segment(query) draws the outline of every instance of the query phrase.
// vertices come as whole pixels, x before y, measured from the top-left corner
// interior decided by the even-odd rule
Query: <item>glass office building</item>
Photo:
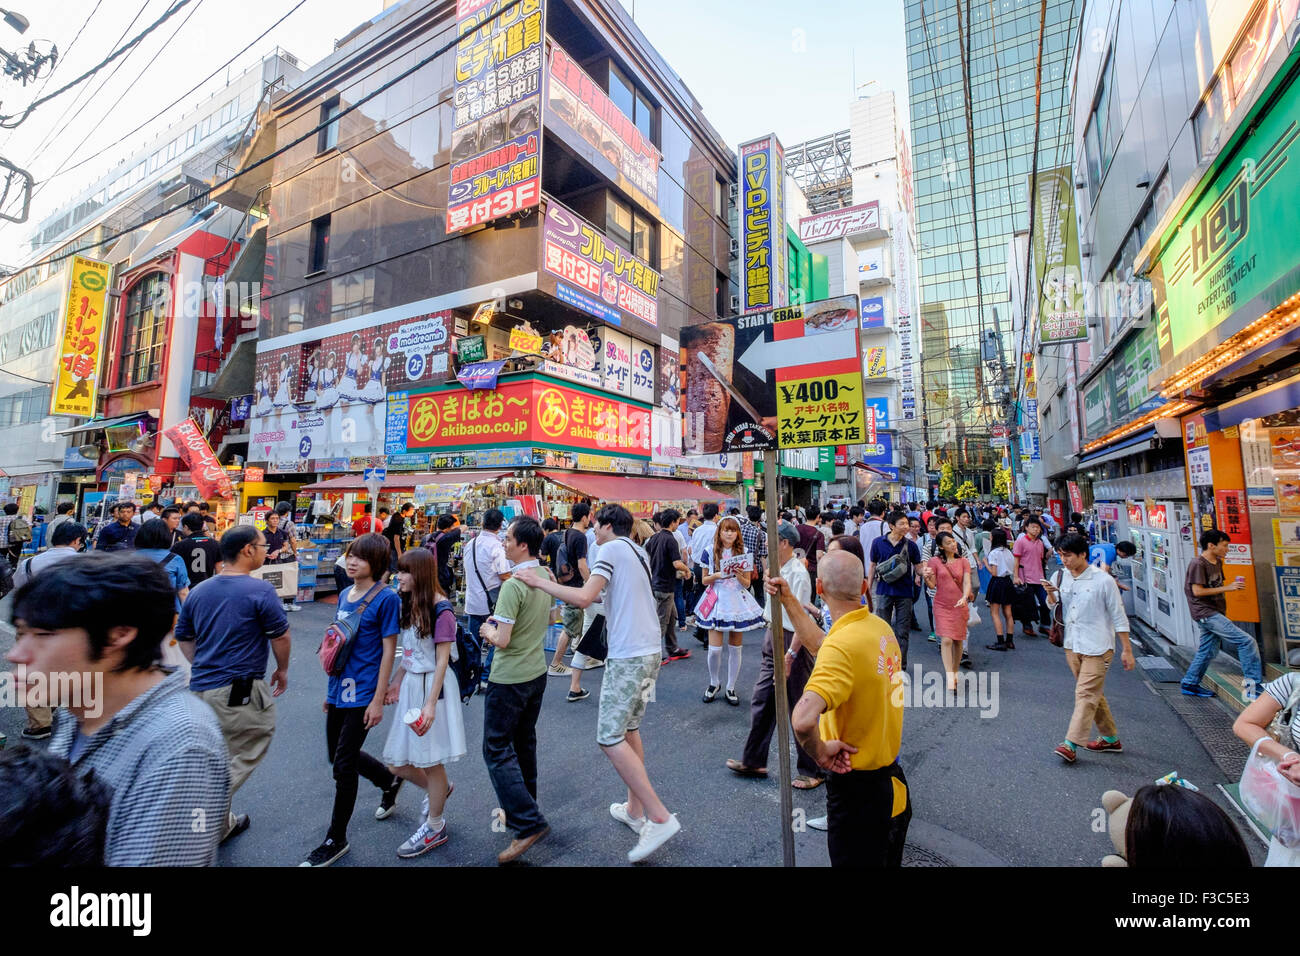
[[[1011,235],[1028,229],[1028,186],[1034,142],[1035,80],[1040,14],[1040,0],[975,0],[961,6],[962,25],[954,4],[937,0],[906,0],[908,69],[921,287],[922,377],[926,393],[930,469],[952,460],[960,476],[971,478],[984,490],[991,490],[991,473],[1002,453],[990,446],[991,426],[1006,421],[997,399],[993,367],[980,362],[980,339],[985,330],[1001,331],[1005,359],[1015,375],[1016,356],[1011,353],[1007,252]],[[1082,0],[1048,0],[1044,41],[1038,167],[1043,171],[1069,162],[1070,146],[1067,76]],[[975,134],[976,214],[972,208],[961,46],[969,25],[970,88]],[[975,213],[979,224],[979,287],[976,281]]]

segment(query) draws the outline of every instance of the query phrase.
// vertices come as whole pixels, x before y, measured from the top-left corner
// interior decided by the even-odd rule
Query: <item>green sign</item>
[[[1163,401],[1148,388],[1148,377],[1159,366],[1155,326],[1147,326],[1130,337],[1124,345],[1111,356],[1100,372],[1084,389],[1084,439],[1091,441],[1159,406]]]
[[[456,340],[457,356],[461,364],[487,361],[487,356],[485,339],[483,335],[460,337]]]
[[[1083,297],[1083,287],[1073,205],[1073,177],[1069,166],[1039,172],[1035,184],[1035,220],[1033,234],[1034,277],[1039,293],[1040,341],[1044,344],[1056,344],[1088,340]]]
[[[1296,116],[1300,114],[1300,85],[1287,78],[1285,89],[1233,148],[1232,155],[1219,167],[1209,188],[1181,211],[1172,230],[1166,235],[1151,274],[1156,305],[1161,359],[1168,361],[1195,344],[1244,305],[1266,291],[1296,265],[1295,240],[1300,233],[1300,150],[1297,146]]]

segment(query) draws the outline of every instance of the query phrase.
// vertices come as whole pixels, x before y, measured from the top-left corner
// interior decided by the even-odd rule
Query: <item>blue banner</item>
[[[888,398],[884,397],[878,397],[874,398],[864,398],[864,405],[875,410],[875,427],[878,429],[887,429],[891,427],[888,406]]]
[[[457,378],[465,388],[472,390],[494,390],[497,385],[497,379],[504,365],[504,360],[494,360],[494,361],[475,363],[462,367],[457,374]]]
[[[862,461],[873,466],[886,465],[892,465],[894,459],[893,440],[891,434],[878,434],[876,443],[863,445]]]
[[[885,323],[885,307],[883,297],[872,297],[861,299],[861,328],[866,329],[883,327]]]

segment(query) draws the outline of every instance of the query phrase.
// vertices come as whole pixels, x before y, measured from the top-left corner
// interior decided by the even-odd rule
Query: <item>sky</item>
[[[786,146],[848,127],[848,103],[856,95],[892,89],[906,112],[905,34],[902,0],[809,0],[803,4],[770,0],[619,0],[634,16],[645,35],[688,86],[729,146],[774,131]],[[0,156],[31,173],[37,182],[28,223],[0,223],[0,265],[14,265],[27,257],[26,241],[36,225],[124,157],[151,142],[174,121],[279,44],[307,66],[332,52],[335,40],[383,9],[381,0],[309,0],[229,66],[138,132],[131,131],[223,64],[293,8],[301,0],[192,0],[137,47],[79,86],[40,106],[14,130],[0,129]],[[61,52],[53,73],[24,85],[0,76],[0,115],[12,115],[99,63],[122,41],[134,36],[159,17],[176,0],[9,0],[9,7],[32,21],[24,36],[0,23],[0,48],[14,52],[34,40],[43,51],[51,40]],[[89,158],[85,164],[55,176],[60,168]]]

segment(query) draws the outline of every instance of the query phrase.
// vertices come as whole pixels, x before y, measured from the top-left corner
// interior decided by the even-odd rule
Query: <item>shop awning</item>
[[[417,486],[435,484],[455,485],[484,483],[512,475],[511,471],[487,470],[431,473],[389,473],[380,488],[380,492],[413,492]],[[367,490],[361,474],[350,474],[327,479],[303,486],[302,491],[311,492],[345,492]]]
[[[138,421],[152,413],[143,411],[129,415],[110,419],[89,420],[73,426],[56,431],[55,435],[65,435],[94,430],[114,427]]]
[[[728,500],[731,496],[707,489],[699,484],[687,480],[646,477],[617,474],[602,474],[550,471],[538,471],[540,476],[595,499],[614,502],[627,501],[683,501],[716,502]]]
[[[1143,452],[1151,448],[1157,435],[1155,426],[1137,432],[1122,441],[1103,448],[1093,453],[1080,458],[1076,467],[1080,468],[1105,462]]]

